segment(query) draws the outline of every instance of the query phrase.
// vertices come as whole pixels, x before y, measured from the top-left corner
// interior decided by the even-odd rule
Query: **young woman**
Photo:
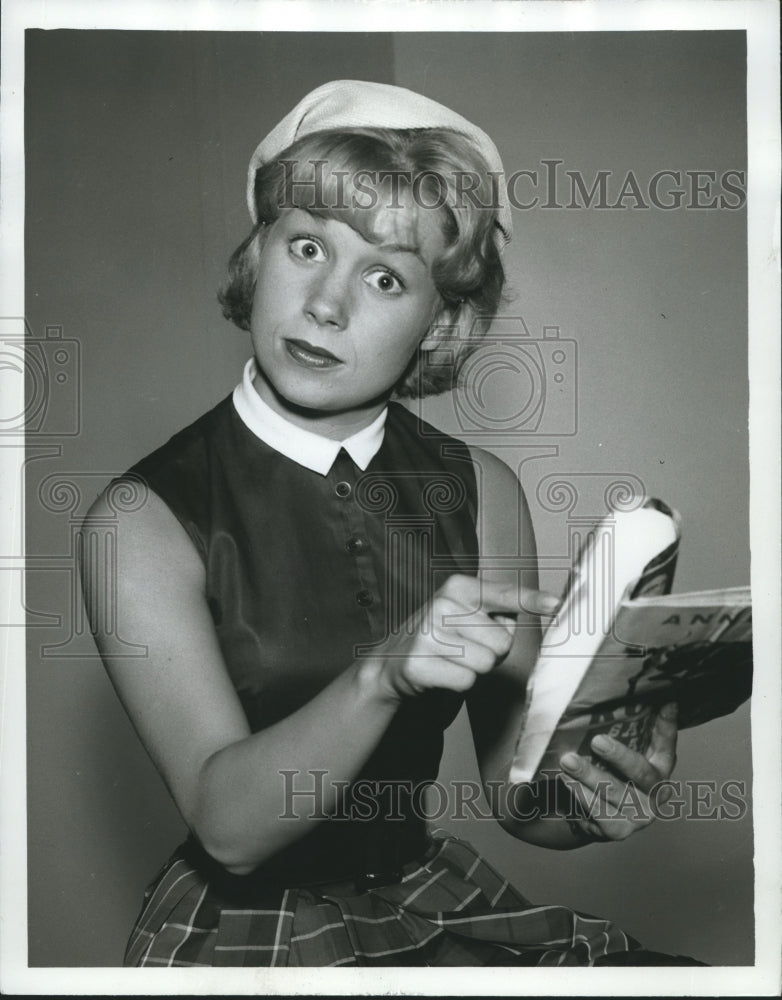
[[[391,398],[449,390],[500,304],[504,278],[500,251],[510,237],[510,215],[502,196],[502,163],[488,135],[445,107],[397,87],[342,80],[310,93],[260,144],[250,164],[248,196],[254,227],[232,258],[230,282],[220,295],[226,316],[251,333],[252,357],[234,394],[130,470],[149,490],[143,508],[120,517],[118,607],[127,634],[149,648],[143,664],[113,656],[109,636],[96,636],[113,683],[192,833],[150,887],[125,959],[131,965],[428,965],[648,963],[658,961],[608,922],[555,906],[533,906],[460,839],[432,836],[427,827],[422,789],[437,776],[444,731],[467,700],[482,777],[498,819],[511,834],[532,843],[565,850],[598,839],[622,839],[647,822],[618,809],[629,781],[641,797],[672,771],[676,729],[673,710],[662,711],[645,757],[610,741],[593,746],[611,771],[570,754],[561,761],[568,777],[544,787],[508,788],[507,778],[528,669],[537,654],[539,616],[554,612],[557,600],[537,590],[533,528],[518,481],[503,463],[420,422]],[[599,821],[576,809],[599,785],[604,804]],[[99,568],[85,568],[87,604],[102,585]],[[493,557],[520,552],[518,570],[492,570]],[[104,496],[89,514],[90,530],[98,530],[108,500]]]

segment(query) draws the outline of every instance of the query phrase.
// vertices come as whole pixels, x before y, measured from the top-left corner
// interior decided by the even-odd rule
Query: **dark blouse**
[[[369,655],[455,572],[475,573],[477,555],[475,475],[468,448],[410,414],[398,404],[391,404],[381,448],[363,474],[343,449],[325,477],[306,468],[266,445],[243,423],[229,397],[131,469],[166,503],[187,531],[204,562],[208,600],[225,662],[253,732],[284,718],[311,699],[358,657]],[[369,870],[415,854],[425,846],[425,825],[409,794],[414,791],[419,805],[422,783],[436,779],[443,743],[443,732],[456,716],[464,697],[435,690],[403,704],[345,797],[338,816],[314,825],[312,832],[268,861],[261,872],[292,884]],[[280,778],[280,813],[285,812],[284,787],[313,791],[329,777],[303,773]]]

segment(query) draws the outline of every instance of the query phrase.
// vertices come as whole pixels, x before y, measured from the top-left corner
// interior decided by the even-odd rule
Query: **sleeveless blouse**
[[[478,548],[475,526],[477,495],[474,467],[467,447],[415,417],[397,403],[390,406],[382,445],[363,474],[343,449],[326,476],[313,472],[265,444],[243,423],[229,397],[131,469],[166,503],[190,536],[205,566],[207,599],[226,666],[253,732],[285,718],[312,698],[356,659],[371,654],[390,634],[398,632],[452,572],[475,573]],[[388,867],[389,859],[407,860],[426,849],[427,838],[419,801],[424,786],[437,777],[445,730],[459,711],[464,696],[445,691],[433,691],[402,703],[369,760],[345,794],[336,816],[314,824],[312,831],[261,866],[254,879],[273,877],[294,884]],[[281,815],[285,809],[284,790],[311,794],[315,811],[322,776],[313,771],[279,775]],[[191,840],[190,851],[203,868],[215,865]]]
[[[476,479],[468,448],[392,404],[382,445],[363,474],[342,449],[327,476],[309,470],[266,445],[241,421],[230,397],[131,469],[170,507],[194,543],[205,566],[207,598],[227,668],[253,732],[284,718],[310,699],[358,657],[369,654],[411,617],[451,573],[476,571]],[[611,922],[561,906],[532,904],[465,841],[437,831],[429,837],[417,791],[437,777],[445,729],[459,711],[464,696],[440,690],[404,701],[335,814],[245,877],[228,874],[191,838],[174,853],[149,886],[125,954],[126,966],[390,966],[700,964],[693,960],[648,952]],[[316,761],[310,774],[297,775],[292,787],[299,792],[317,788]],[[282,775],[280,813],[284,811]]]

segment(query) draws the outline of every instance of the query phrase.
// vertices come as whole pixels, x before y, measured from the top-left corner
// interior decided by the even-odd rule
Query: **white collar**
[[[341,442],[327,438],[297,426],[276,412],[260,397],[253,384],[253,379],[257,371],[255,359],[251,358],[245,366],[242,380],[233,392],[233,403],[239,416],[251,432],[271,447],[293,461],[321,475],[328,473],[341,449],[345,450],[357,466],[364,471],[382,446],[387,409],[383,410],[371,424]]]

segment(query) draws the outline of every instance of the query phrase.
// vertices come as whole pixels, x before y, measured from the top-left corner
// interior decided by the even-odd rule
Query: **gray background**
[[[52,323],[80,345],[80,379],[61,391],[78,390],[79,434],[30,437],[27,465],[27,549],[41,564],[27,579],[27,607],[55,618],[29,628],[28,693],[29,944],[31,965],[117,965],[145,885],[181,837],[183,826],[107,682],[88,636],[81,635],[71,567],[71,531],[104,483],[230,392],[248,355],[247,337],[223,322],[215,298],[229,253],[246,233],[245,166],[256,141],[308,90],[332,78],[364,78],[404,85],[442,101],[478,123],[496,139],[507,169],[539,169],[543,158],[559,158],[590,181],[599,169],[613,171],[613,191],[629,169],[643,182],[661,169],[745,169],[744,36],[740,33],[548,34],[245,34],[28,31],[26,94],[26,227],[27,317],[37,338]],[[743,584],[749,580],[745,216],[743,211],[542,210],[515,211],[516,238],[506,257],[513,294],[507,313],[523,317],[533,337],[550,325],[577,344],[577,434],[543,441],[557,446],[556,457],[498,436],[493,447],[522,472],[551,588],[561,587],[568,548],[568,513],[546,511],[535,491],[545,475],[582,473],[578,514],[598,516],[603,486],[618,473],[631,474],[682,511],[686,530],[677,589]],[[562,903],[612,918],[651,948],[688,953],[717,965],[753,962],[752,828],[750,815],[738,822],[661,822],[627,842],[558,855],[514,842],[489,822],[450,822],[451,829],[472,839],[532,900]],[[750,781],[749,713],[746,706],[732,717],[681,735],[678,778]],[[441,778],[473,778],[476,765],[461,716],[450,733]],[[427,403],[426,414],[455,427],[452,400]],[[71,481],[79,492],[52,502],[52,475]]]

